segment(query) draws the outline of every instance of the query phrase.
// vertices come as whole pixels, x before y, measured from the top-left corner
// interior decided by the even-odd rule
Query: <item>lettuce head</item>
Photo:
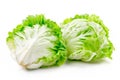
[[[62,31],[62,35],[65,42],[66,47],[67,49],[67,53],[68,59],[73,60],[80,60],[86,62],[88,62],[97,61],[101,59],[106,58],[106,57],[111,59],[112,58],[111,56],[114,49],[112,42],[109,39],[109,35],[108,28],[104,25],[103,21],[99,18],[100,17],[93,14],[92,15],[84,14],[82,15],[76,15],[72,18],[69,18],[65,19],[61,25]]]
[[[60,27],[54,22],[49,19],[46,19],[43,14],[39,15],[34,15],[36,16],[31,15],[26,18],[21,24],[17,25],[17,27],[12,30],[14,31],[9,32],[6,41],[9,48],[11,52],[19,64],[28,69],[36,69],[45,66],[60,65],[64,63],[66,59],[66,49],[63,42],[61,31]]]

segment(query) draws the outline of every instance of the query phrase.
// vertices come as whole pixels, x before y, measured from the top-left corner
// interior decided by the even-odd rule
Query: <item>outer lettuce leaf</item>
[[[68,18],[63,21],[63,24],[66,24],[74,20],[75,19],[85,19],[91,22],[94,22],[100,25],[101,25],[101,28],[102,26],[104,30],[105,30],[107,38],[108,36],[108,28],[104,25],[103,21],[99,18],[100,17],[94,14],[90,15],[88,14],[84,14],[82,15],[75,15],[74,18]]]

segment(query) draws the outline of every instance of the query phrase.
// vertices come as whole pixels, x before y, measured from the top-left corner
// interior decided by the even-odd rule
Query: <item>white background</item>
[[[120,4],[119,0],[0,0],[0,80],[89,80],[116,80],[120,80],[120,8]],[[65,64],[59,67],[55,67],[39,69],[38,70],[30,71],[24,69],[16,63],[16,61],[12,59],[9,51],[6,45],[6,39],[8,31],[11,31],[17,24],[21,23],[24,18],[29,15],[42,14],[40,13],[45,14],[46,17],[51,19],[57,22],[58,23],[62,22],[65,18],[69,17],[73,17],[76,14],[82,14],[87,13],[91,14],[93,13],[99,15],[106,25],[108,26],[110,35],[110,39],[113,43],[115,47],[115,51],[114,51],[112,56],[113,58],[112,60],[108,60],[96,63],[92,63],[74,62],[68,62]]]

